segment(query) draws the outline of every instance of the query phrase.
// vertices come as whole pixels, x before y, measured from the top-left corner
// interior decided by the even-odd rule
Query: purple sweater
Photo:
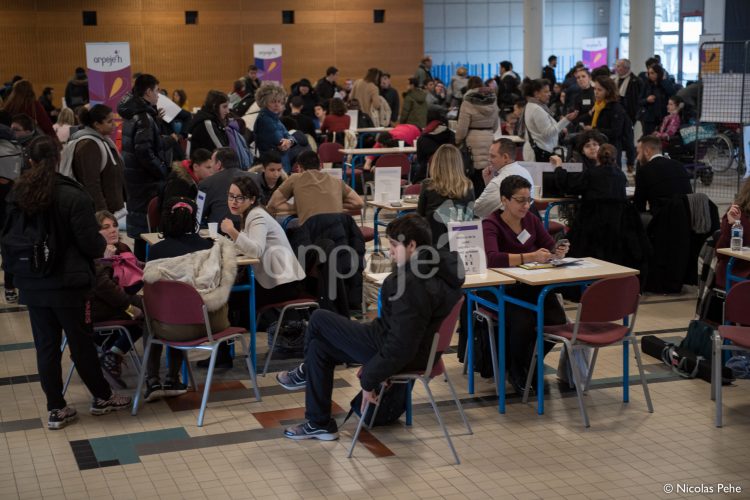
[[[510,267],[509,260],[509,254],[518,254],[534,252],[542,247],[552,251],[554,246],[554,240],[545,229],[540,219],[529,211],[521,221],[521,226],[531,235],[523,244],[518,240],[517,235],[500,217],[500,211],[496,211],[482,221],[484,242],[488,268],[497,268]]]

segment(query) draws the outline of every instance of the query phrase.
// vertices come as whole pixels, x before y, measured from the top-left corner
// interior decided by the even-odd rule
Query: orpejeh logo
[[[258,56],[263,58],[267,58],[274,57],[278,56],[279,54],[276,47],[274,47],[264,50],[258,50]]]
[[[93,58],[93,63],[102,67],[110,67],[114,64],[121,64],[123,61],[122,57],[119,54],[119,50],[114,50],[113,54],[104,56],[97,56]]]

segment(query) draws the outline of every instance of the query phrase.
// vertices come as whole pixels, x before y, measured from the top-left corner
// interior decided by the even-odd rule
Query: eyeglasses
[[[241,195],[237,195],[237,196],[230,194],[228,194],[228,201],[234,201],[241,204],[248,200],[248,197]]]
[[[523,205],[524,204],[529,204],[533,203],[534,199],[531,197],[522,197],[512,196],[511,198],[518,203]]]

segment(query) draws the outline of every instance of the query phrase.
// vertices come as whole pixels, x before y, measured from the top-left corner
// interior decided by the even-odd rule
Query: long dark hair
[[[235,177],[232,182],[232,184],[237,186],[240,191],[242,196],[249,198],[254,198],[254,202],[241,214],[241,227],[244,227],[247,214],[260,203],[260,191],[255,181],[253,181],[251,177],[247,176]]]
[[[177,238],[186,234],[196,233],[198,231],[196,221],[197,207],[194,200],[184,197],[171,197],[164,205],[162,212],[160,225],[164,236]]]
[[[16,202],[22,211],[28,215],[32,215],[44,212],[51,206],[54,197],[55,173],[60,160],[60,153],[57,143],[50,137],[45,135],[33,139],[28,147],[28,155],[31,162],[31,167],[23,173],[15,183],[14,190]]]
[[[209,90],[206,97],[204,104],[202,108],[205,112],[215,115],[217,119],[220,119],[219,111],[220,105],[224,103],[229,102],[228,96],[224,93],[220,91],[216,90]]]

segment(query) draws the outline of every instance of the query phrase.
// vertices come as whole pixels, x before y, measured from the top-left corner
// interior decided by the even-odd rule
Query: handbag
[[[528,136],[529,143],[534,153],[536,162],[549,162],[554,153],[549,152],[539,147],[533,139],[532,135],[529,130],[527,125],[525,122],[525,114],[524,116],[524,127],[526,131],[526,135]]]
[[[459,146],[459,150],[461,154],[463,162],[464,172],[465,176],[470,179],[474,177],[474,169],[471,148],[464,142]]]
[[[107,263],[113,268],[113,276],[117,281],[121,288],[126,288],[143,282],[143,270],[140,266],[136,256],[130,252],[123,252],[123,253],[106,258],[101,259],[102,262]]]

